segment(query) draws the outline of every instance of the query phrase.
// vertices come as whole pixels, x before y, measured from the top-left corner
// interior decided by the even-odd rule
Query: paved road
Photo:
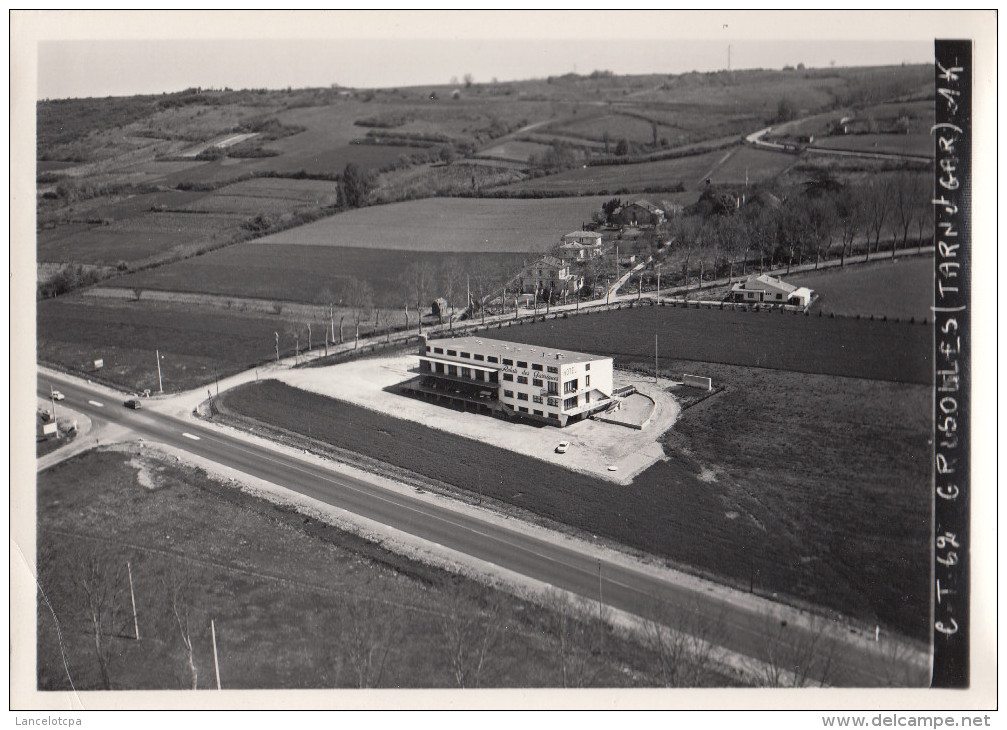
[[[761,657],[769,646],[764,638],[768,625],[779,626],[779,619],[767,619],[766,612],[774,609],[791,618],[783,631],[788,641],[807,642],[814,632],[809,632],[797,611],[738,593],[733,600],[726,589],[692,579],[676,581],[670,574],[629,565],[627,559],[600,558],[578,551],[575,544],[553,542],[528,530],[513,529],[499,520],[486,520],[471,511],[461,512],[421,497],[384,488],[368,481],[337,472],[285,450],[265,449],[210,426],[149,409],[134,411],[124,408],[121,397],[110,398],[111,391],[67,376],[39,373],[38,393],[48,394],[50,382],[66,395],[65,403],[100,423],[118,424],[138,436],[176,448],[286,488],[445,547],[597,601],[600,589],[605,605],[646,617],[653,614],[655,599],[681,610],[697,610],[707,615],[723,614],[727,636],[720,644],[747,657]],[[892,665],[878,656],[878,646],[838,625],[834,629],[841,645],[833,660],[833,685],[882,686]]]

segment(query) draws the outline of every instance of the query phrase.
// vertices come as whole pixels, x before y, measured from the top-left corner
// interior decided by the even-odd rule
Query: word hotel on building
[[[419,357],[420,382],[411,389],[415,394],[478,412],[528,419],[562,427],[612,406],[613,359],[583,353],[473,337],[425,341],[421,337]]]

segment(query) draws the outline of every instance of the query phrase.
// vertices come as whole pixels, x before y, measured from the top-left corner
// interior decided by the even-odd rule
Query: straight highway
[[[50,384],[65,393],[65,404],[89,416],[96,423],[118,424],[137,436],[168,446],[293,491],[424,540],[436,551],[438,545],[527,577],[643,618],[694,611],[704,616],[721,617],[722,634],[717,643],[742,658],[738,662],[757,672],[766,665],[745,658],[762,659],[771,648],[779,655],[783,652],[778,640],[799,647],[817,646],[820,653],[834,639],[835,650],[829,650],[830,669],[829,684],[841,686],[885,686],[896,668],[922,675],[919,681],[925,684],[927,672],[920,667],[920,657],[892,659],[882,648],[839,623],[830,623],[826,632],[808,624],[801,612],[741,594],[725,598],[728,591],[694,579],[676,580],[673,572],[634,567],[628,559],[613,560],[602,550],[578,551],[576,541],[550,540],[544,531],[512,528],[504,520],[483,518],[476,509],[457,510],[446,504],[343,473],[286,449],[264,447],[208,424],[147,409],[131,410],[122,406],[123,396],[110,396],[110,391],[68,376],[39,373],[38,395],[48,397]],[[772,647],[767,640],[767,633],[774,637]]]

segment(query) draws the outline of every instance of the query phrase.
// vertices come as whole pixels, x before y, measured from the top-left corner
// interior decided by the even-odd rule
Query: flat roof
[[[604,356],[553,348],[547,348],[473,336],[428,340],[427,345],[480,354],[519,359],[552,364],[583,363],[612,358]]]

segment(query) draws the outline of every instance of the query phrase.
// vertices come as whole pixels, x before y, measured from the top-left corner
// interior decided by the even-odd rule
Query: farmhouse
[[[419,377],[404,388],[407,392],[475,412],[527,419],[561,427],[582,419],[612,404],[613,376],[612,359],[578,352],[537,347],[470,336],[461,338],[430,340],[421,339],[419,353]]]
[[[602,234],[588,231],[577,231],[567,234],[562,237],[559,249],[559,256],[565,260],[582,260],[603,255],[603,249]]]
[[[661,208],[645,200],[642,199],[621,207],[614,211],[612,217],[615,222],[623,225],[642,226],[654,226],[664,222],[665,214]]]
[[[552,256],[544,256],[523,270],[518,277],[519,290],[523,293],[533,293],[546,292],[553,296],[562,296],[566,294],[571,294],[578,290],[583,284],[583,277],[571,272],[570,265],[558,257]]]
[[[731,300],[739,302],[766,303],[782,305],[786,304],[807,307],[810,303],[813,296],[813,291],[805,287],[798,288],[779,279],[766,274],[751,276],[747,279],[734,285],[731,290]]]

